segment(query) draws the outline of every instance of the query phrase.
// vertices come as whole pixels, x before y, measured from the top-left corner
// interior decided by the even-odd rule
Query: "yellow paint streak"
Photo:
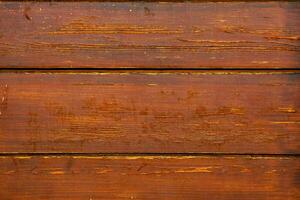
[[[243,169],[239,172],[246,173],[247,173],[251,171],[252,170],[250,170],[246,168]]]
[[[174,171],[177,173],[210,173],[213,171],[209,170],[216,167],[198,167],[196,168],[192,168],[180,169]]]
[[[230,112],[234,114],[243,114],[243,109],[239,108],[230,108]]]
[[[197,156],[72,156],[72,158],[77,159],[101,159],[118,160],[136,160],[141,159],[146,160],[163,159],[179,159],[177,160],[192,159],[197,158]]]
[[[239,123],[235,123],[235,126],[242,127],[240,126],[245,126],[247,124]]]
[[[264,38],[269,39],[279,39],[294,40],[300,40],[300,36],[267,36]]]
[[[33,157],[29,156],[17,156],[13,158],[17,159],[31,159]]]
[[[280,112],[291,113],[296,113],[296,110],[294,108],[290,107],[280,107],[276,110]]]
[[[51,171],[53,172],[49,172],[49,174],[56,175],[61,175],[66,173],[63,171]]]
[[[33,72],[25,72],[22,74],[46,74],[44,75],[53,74],[63,74],[70,75],[68,74],[81,75],[119,75],[136,75],[134,74],[143,75],[151,75],[155,76],[160,75],[280,75],[299,74],[299,72],[295,71],[221,71],[206,71],[192,72],[188,70],[184,71],[169,71],[149,72],[143,71],[137,72],[139,71],[133,71],[129,72],[120,70],[121,71],[111,72],[101,72],[93,71],[87,72],[83,70],[81,71],[74,72],[70,71],[69,72],[65,71],[60,71],[62,72],[54,71],[49,71],[45,72],[41,71]],[[0,68],[5,68],[5,66],[0,66]],[[27,66],[23,68],[30,67],[31,66]],[[58,66],[53,66],[56,67],[60,67]]]
[[[94,24],[87,21],[83,19],[76,19],[78,20],[73,20],[71,23],[64,25],[57,30],[57,31],[48,32],[46,33],[51,35],[60,34],[174,34],[181,33],[184,31],[180,29],[172,30],[167,29],[169,28],[159,26],[155,26],[145,25],[146,26],[127,24]]]
[[[15,170],[9,170],[11,171],[7,171],[2,174],[5,174],[6,175],[15,173]]]
[[[300,124],[300,121],[278,121],[276,122],[270,122],[273,124]]]
[[[178,38],[177,40],[184,42],[202,43],[209,43],[224,44],[229,44],[238,43],[236,44],[245,43],[254,43],[256,42],[241,40],[240,40],[225,41],[224,39],[224,41],[218,40],[206,40],[190,39],[186,39]]]
[[[268,61],[253,61],[250,63],[259,64],[268,64],[270,62]]]
[[[274,174],[278,171],[276,170],[272,170],[265,172],[265,174]]]
[[[173,155],[163,156],[158,155],[156,156],[145,156],[141,155],[139,156],[135,156],[125,155],[127,156],[119,155],[112,156],[110,155],[93,155],[89,156],[89,155],[85,156],[79,155],[80,156],[71,155],[65,156],[67,155],[50,155],[46,156],[40,156],[36,158],[43,159],[62,159],[66,158],[81,159],[88,159],[109,160],[140,160],[138,159],[145,160],[155,160],[159,159],[164,160],[176,160],[197,159],[210,159],[213,157],[204,155],[198,156],[185,156],[187,155],[181,156]],[[282,156],[284,157],[262,156],[250,156],[244,155],[246,156],[238,156],[247,159],[291,159],[293,158]],[[234,156],[225,156],[222,158],[227,159],[236,159],[236,157]],[[4,156],[0,156],[0,159],[8,159],[11,157]],[[17,158],[24,159],[25,159],[24,157],[23,157],[16,156],[12,158],[19,159]],[[34,158],[28,156],[26,159],[29,159]],[[51,168],[54,169],[62,169],[60,168]],[[57,153],[61,153],[59,152],[54,152]],[[202,153],[206,153],[208,152],[204,152]]]
[[[96,174],[104,174],[110,172],[111,172],[113,171],[109,169],[97,168],[96,169]]]
[[[207,121],[205,120],[204,122],[211,125],[215,125],[221,123],[218,121]],[[198,124],[197,123],[197,125],[198,125]]]

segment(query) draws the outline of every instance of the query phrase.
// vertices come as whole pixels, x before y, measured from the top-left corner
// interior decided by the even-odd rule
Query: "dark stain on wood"
[[[24,15],[26,19],[30,21],[31,20],[31,16],[30,18],[29,13],[31,9],[30,7],[25,7],[24,11]]]

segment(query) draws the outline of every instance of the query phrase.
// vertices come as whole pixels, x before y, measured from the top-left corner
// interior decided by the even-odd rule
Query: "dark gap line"
[[[76,156],[105,157],[118,156],[123,157],[121,156],[128,157],[132,156],[137,157],[150,157],[155,156],[164,157],[162,156],[171,157],[181,157],[179,156],[186,157],[190,156],[197,157],[205,156],[218,157],[230,157],[228,156],[237,157],[273,157],[280,158],[284,157],[295,158],[300,158],[300,154],[298,153],[287,154],[285,153],[281,154],[265,153],[262,154],[258,153],[219,153],[215,152],[193,153],[139,153],[135,152],[129,153],[119,153],[115,152],[105,153],[91,153],[69,152],[71,153],[63,152],[29,152],[25,153],[13,152],[12,153],[6,152],[1,152],[0,156],[10,157],[23,156],[35,157],[33,156],[51,156],[55,157],[56,156]]]
[[[212,67],[196,68],[177,68],[171,67],[157,68],[153,67],[139,68],[98,68],[84,67],[70,68],[66,67],[58,68],[53,67],[47,68],[30,68],[24,67],[20,68],[4,67],[0,68],[0,72],[3,71],[78,71],[76,70],[83,71],[217,71],[215,70],[222,71],[300,71],[300,65],[299,68],[217,68]]]
[[[105,2],[120,2],[118,3],[127,2],[142,2],[140,3],[147,2],[158,2],[156,3],[163,2],[168,2],[172,3],[175,2],[183,3],[181,2],[199,3],[218,2],[253,2],[257,3],[270,2],[296,2],[299,0],[2,0],[2,2],[46,2],[100,2],[98,3]]]

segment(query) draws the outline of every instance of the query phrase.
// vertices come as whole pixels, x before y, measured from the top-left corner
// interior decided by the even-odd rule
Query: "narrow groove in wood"
[[[161,3],[168,2],[175,2],[173,3],[179,2],[177,3],[184,2],[192,2],[199,3],[204,2],[202,3],[211,2],[295,2],[299,0],[1,0],[1,2],[157,2]]]
[[[114,156],[123,157],[121,156],[127,157],[131,157],[129,156],[136,157],[181,157],[204,157],[208,156],[213,157],[252,157],[279,158],[290,157],[295,158],[299,158],[300,154],[299,153],[291,154],[273,154],[269,153],[265,154],[251,153],[222,153],[214,152],[192,153],[119,153],[115,152],[109,153],[91,153],[69,152],[53,152],[49,153],[39,152],[30,152],[26,153],[12,152],[7,153],[5,152],[1,152],[0,157],[6,157],[27,156],[31,157],[36,156],[52,156],[54,157],[73,156],[98,157],[110,157]]]
[[[164,71],[175,71],[173,72],[180,71],[206,72],[206,71],[211,72],[219,71],[222,72],[230,71],[239,72],[265,72],[263,71],[270,72],[300,72],[300,67],[299,69],[289,68],[257,68],[259,69],[253,68],[213,68],[209,67],[205,68],[157,68],[153,67],[145,68],[86,68],[88,67],[80,68],[30,68],[26,67],[20,68],[10,68],[0,67],[0,73],[3,72],[52,72],[50,71],[55,72],[57,71],[62,72],[66,71],[71,72],[75,71],[82,72],[86,71],[93,72],[101,72],[118,71],[131,72],[138,71],[136,72],[145,71],[151,71],[155,72]]]

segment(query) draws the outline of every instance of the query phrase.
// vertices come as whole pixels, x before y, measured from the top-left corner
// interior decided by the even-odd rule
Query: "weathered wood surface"
[[[0,129],[1,136],[0,145],[0,152],[143,152],[156,152],[160,153],[173,152],[213,152],[248,153],[300,153],[300,74],[296,72],[230,72],[225,71],[195,72],[184,72],[157,73],[143,72],[89,73],[85,74],[59,73],[0,73],[0,98],[1,102]]]
[[[195,200],[231,200],[235,199],[252,200],[296,200],[300,198],[300,158],[275,158],[269,157],[265,158],[237,157],[66,157],[47,157],[0,157],[0,199],[5,200],[30,200],[34,199],[45,200],[53,199],[58,200],[127,199],[157,199],[180,200],[184,199]]]
[[[0,68],[79,68],[83,67],[98,68],[235,68],[299,68],[300,64],[299,48],[300,28],[300,2],[202,2],[198,3],[186,2],[175,3],[168,2],[76,2],[0,2]]]

